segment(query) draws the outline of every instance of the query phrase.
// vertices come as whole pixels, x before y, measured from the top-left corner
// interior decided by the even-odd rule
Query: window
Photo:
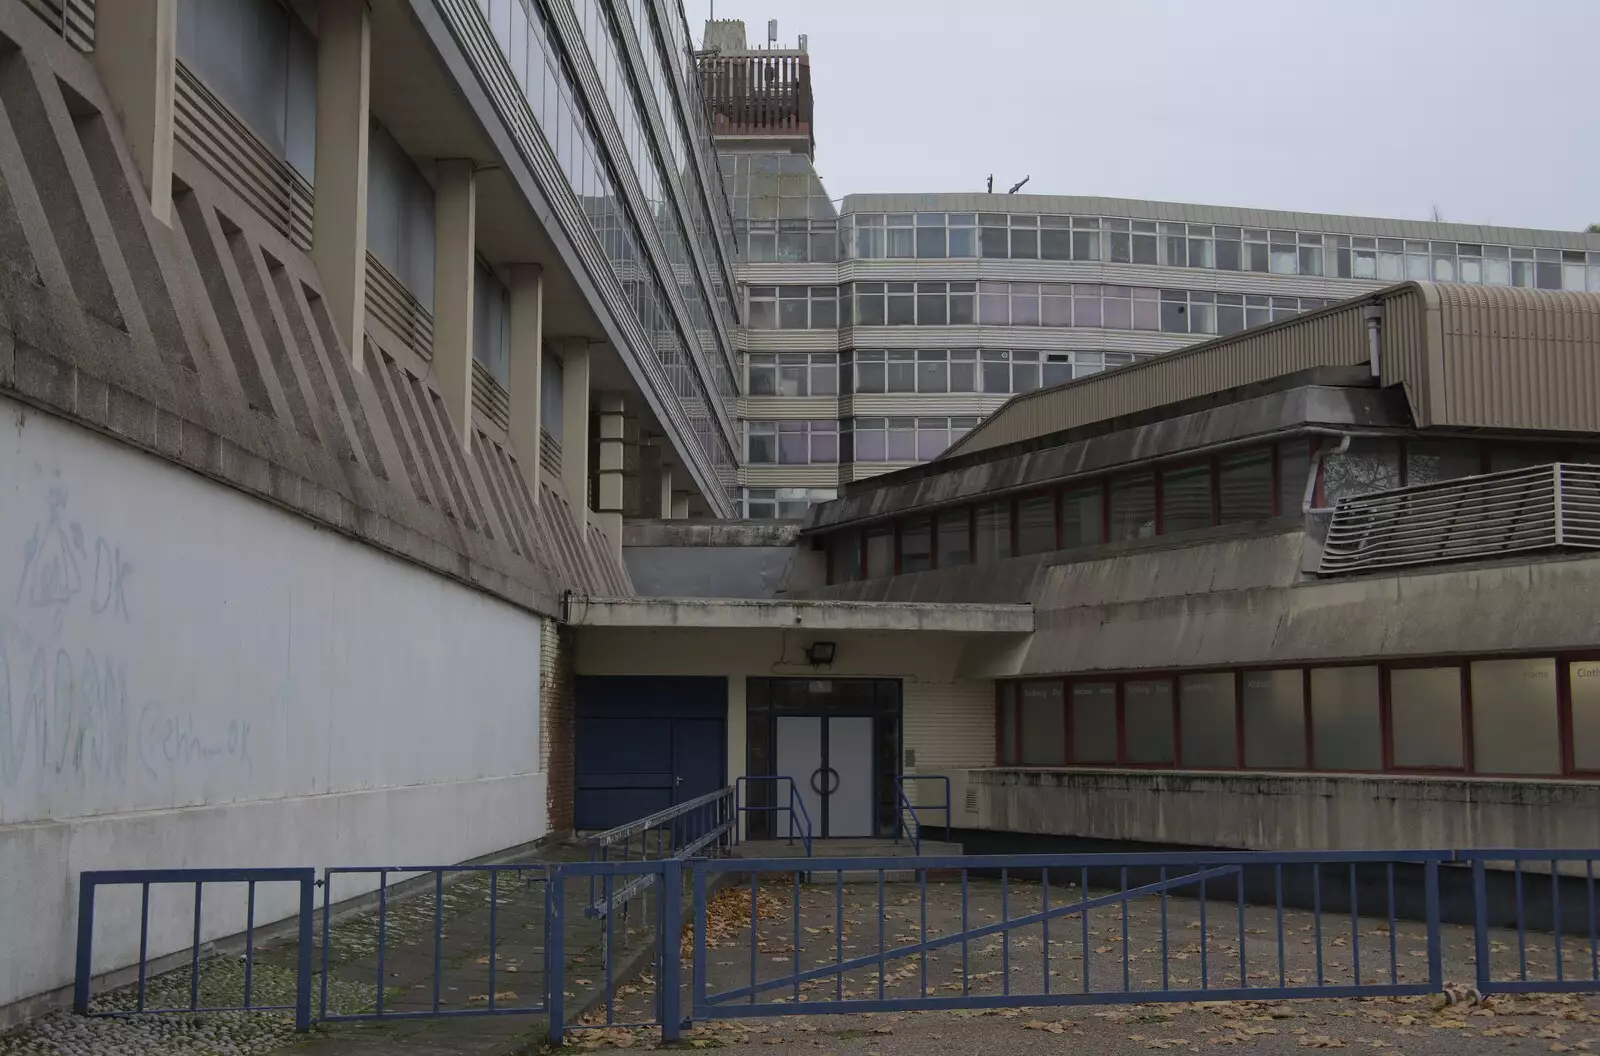
[[[1153,475],[1149,473],[1121,475],[1113,478],[1110,489],[1110,541],[1115,542],[1154,537],[1156,533],[1156,505]]]
[[[850,582],[861,578],[861,536],[857,531],[835,532],[828,537],[827,550],[830,583]]]
[[[1065,762],[1065,718],[1062,694],[1062,684],[1058,681],[1023,683],[1020,688],[1019,710],[1021,745],[1021,764],[1033,766],[1059,766]]]
[[[886,324],[890,326],[903,326],[916,325],[916,300],[915,296],[916,284],[912,282],[890,282],[885,285],[887,289],[886,312]]]
[[[892,417],[887,420],[888,437],[886,457],[887,461],[895,462],[916,461],[916,419],[908,417]]]
[[[1208,462],[1196,465],[1162,471],[1162,533],[1167,534],[1208,527],[1212,524],[1211,468]]]
[[[836,395],[838,390],[838,356],[834,353],[750,353],[747,359],[747,394],[754,396],[778,396],[795,397]]]
[[[1462,670],[1459,666],[1394,668],[1389,673],[1391,745],[1392,763],[1399,768],[1433,768],[1460,769],[1464,764]]]
[[[750,286],[748,296],[748,324],[751,329],[832,329],[839,325],[837,287],[818,287],[796,286],[766,287]]]
[[[1317,769],[1361,771],[1381,769],[1382,759],[1379,701],[1379,669],[1373,666],[1313,668],[1311,672],[1311,700],[1314,765]]]
[[[1242,706],[1245,746],[1245,766],[1252,769],[1303,769],[1306,765],[1306,743],[1304,674],[1301,669],[1246,671],[1242,677]]]
[[[1556,663],[1551,658],[1475,661],[1469,665],[1470,679],[1474,769],[1480,774],[1555,774],[1561,771],[1560,741],[1558,737]]]
[[[1103,490],[1098,485],[1066,491],[1061,500],[1061,547],[1068,548],[1097,544],[1102,540],[1102,510]]]
[[[1226,524],[1265,519],[1273,516],[1273,449],[1269,447],[1249,449],[1222,456],[1218,461],[1219,507],[1219,523]]]
[[[900,527],[900,573],[905,574],[922,571],[933,567],[933,545],[932,522],[928,516],[905,520]]]
[[[1055,550],[1055,497],[1053,492],[1021,498],[1017,505],[1017,553],[1022,556]]]
[[[1079,764],[1100,763],[1115,763],[1118,757],[1117,716],[1117,685],[1112,682],[1072,683],[1070,690],[1071,711],[1070,724],[1071,762]]]
[[[1336,505],[1339,499],[1400,486],[1399,445],[1394,441],[1365,438],[1352,439],[1347,450],[1341,453],[1330,452],[1323,460],[1323,478],[1325,499],[1328,506]]]
[[[745,517],[758,520],[775,519],[799,519],[804,517],[811,505],[835,499],[836,489],[820,488],[769,488],[765,489],[747,488],[745,492]],[[830,536],[830,546],[834,540]]]
[[[509,387],[509,292],[482,259],[475,262],[474,289],[473,354],[475,360],[482,364],[502,387]]]
[[[1182,733],[1181,762],[1185,767],[1234,768],[1238,767],[1237,712],[1235,704],[1235,676],[1230,672],[1186,675],[1179,679],[1180,725]]]
[[[866,578],[875,579],[894,575],[895,533],[892,525],[880,525],[866,529],[864,536],[866,571]]]
[[[177,5],[177,56],[238,116],[274,156],[289,163],[305,180],[314,181],[317,62],[317,42],[305,25],[287,6],[272,0],[236,0],[230,3],[207,3],[185,0]]]
[[[1169,679],[1153,680],[1131,680],[1123,683],[1123,700],[1126,762],[1133,764],[1171,764],[1175,762],[1173,687]]]
[[[1600,660],[1572,661],[1569,665],[1569,678],[1573,755],[1572,763],[1575,770],[1591,772],[1600,771]]]
[[[856,283],[852,285],[855,310],[854,326],[881,326],[886,324],[885,283]],[[750,326],[755,327],[753,320]]]
[[[371,120],[369,133],[368,218],[368,250],[427,310],[432,311],[434,287],[434,191],[410,157],[375,118]]]
[[[975,562],[979,564],[992,563],[1010,558],[1010,504],[1007,500],[981,504],[975,507]]]
[[[1472,444],[1433,441],[1411,440],[1405,444],[1407,483],[1413,485],[1456,479],[1480,473],[1482,461],[1479,448]]]
[[[968,506],[941,511],[936,516],[938,531],[937,560],[940,568],[961,566],[971,563],[971,511]]]
[[[830,420],[802,421],[753,421],[747,422],[747,461],[751,464],[833,464],[839,461],[838,422]]]

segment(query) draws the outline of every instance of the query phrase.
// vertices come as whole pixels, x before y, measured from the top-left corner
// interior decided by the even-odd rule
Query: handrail
[[[807,857],[813,854],[812,835],[812,824],[808,810],[793,778],[786,775],[744,775],[735,780],[735,813],[741,820],[744,813],[776,813],[787,811],[789,816],[789,832],[788,841],[792,845],[798,829]],[[780,806],[775,801],[772,805],[758,806],[747,805],[748,801],[743,792],[746,784],[752,782],[777,784],[786,781],[790,792],[787,806]],[[736,826],[736,835],[740,826]]]
[[[951,784],[948,775],[929,775],[897,775],[894,779],[898,797],[903,809],[900,815],[902,824],[897,829],[896,842],[899,842],[900,834],[905,816],[909,815],[915,830],[912,846],[920,852],[920,834],[922,826],[921,817],[905,792],[905,783],[910,782],[929,781],[942,783],[944,790],[944,799],[942,804],[928,804],[923,807],[927,810],[942,810],[944,817],[945,842],[951,842]]]
[[[586,838],[591,862],[673,860],[684,860],[698,855],[736,830],[736,793],[733,787],[725,787]],[[590,875],[590,899],[586,915],[602,917],[656,882],[656,874],[639,875],[607,897],[597,894],[595,875]],[[620,857],[612,850],[620,846]]]
[[[921,824],[915,809],[906,794],[904,785],[896,778],[895,785],[898,802],[896,835],[895,842],[899,842],[902,834],[908,832],[914,855],[921,855]],[[909,826],[906,822],[909,817]]]

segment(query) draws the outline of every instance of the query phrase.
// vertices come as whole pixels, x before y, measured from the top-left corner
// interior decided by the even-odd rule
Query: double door
[[[876,794],[874,775],[874,719],[869,716],[779,716],[776,720],[776,773],[792,777],[812,822],[813,834],[819,837],[866,837],[874,835]]]

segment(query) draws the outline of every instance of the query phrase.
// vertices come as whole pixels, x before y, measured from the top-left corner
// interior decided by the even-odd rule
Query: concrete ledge
[[[802,627],[815,630],[930,631],[974,633],[1030,633],[1035,627],[1032,607],[1014,604],[951,604],[851,602],[775,599],[617,598],[574,598],[570,603],[569,622],[582,627],[673,627],[719,629]]]
[[[625,524],[622,543],[624,547],[792,547],[800,533],[800,521],[725,521],[641,520],[630,519]]]

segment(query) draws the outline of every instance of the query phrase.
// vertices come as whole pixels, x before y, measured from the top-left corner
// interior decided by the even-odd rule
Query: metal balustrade
[[[1549,465],[1382,491],[1340,500],[1335,506],[1318,568],[1319,574],[1330,575],[1457,561],[1489,559],[1529,553],[1600,549],[1600,465],[1557,463]]]

